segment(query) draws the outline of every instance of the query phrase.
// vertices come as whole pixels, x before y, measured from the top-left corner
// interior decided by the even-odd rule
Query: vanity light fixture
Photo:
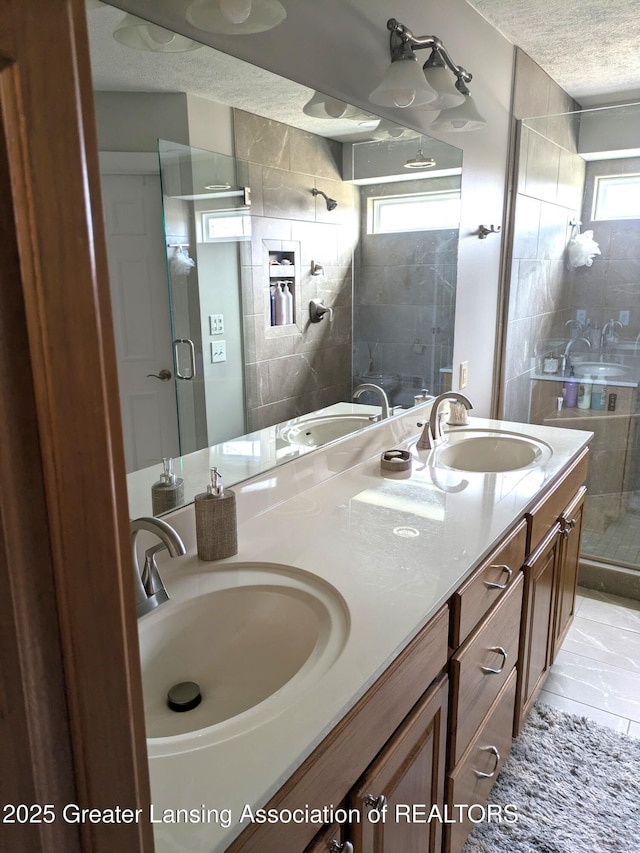
[[[172,32],[164,28],[130,14],[126,14],[114,30],[113,37],[119,43],[127,47],[143,51],[163,53],[173,53],[193,51],[202,47],[200,43]]]
[[[486,127],[487,121],[479,112],[475,103],[465,83],[460,80],[455,84],[464,97],[464,103],[449,109],[443,109],[430,126],[437,130],[451,132],[459,132],[470,131]]]
[[[195,0],[186,9],[186,19],[197,28],[207,32],[229,35],[242,35],[268,31],[281,23],[287,17],[286,9],[279,0]]]
[[[373,138],[391,138],[396,139],[417,136],[418,134],[412,130],[387,119],[381,119],[372,134]]]
[[[320,92],[315,91],[312,97],[303,107],[303,113],[310,117],[327,119],[331,118],[335,119],[344,118],[349,109],[349,105],[344,102],[326,95]]]
[[[440,129],[453,130],[470,130],[486,126],[486,122],[480,115],[471,98],[466,84],[471,81],[472,75],[464,68],[455,64],[444,45],[437,36],[416,36],[403,24],[392,18],[387,21],[387,27],[390,32],[390,47],[391,63],[378,87],[370,94],[370,101],[381,106],[405,108],[411,106],[442,110],[448,113],[456,108],[462,110],[462,114],[440,117]],[[431,53],[422,69],[417,60],[415,51],[430,48]]]
[[[303,113],[310,117],[324,119],[347,119],[364,123],[378,121],[378,117],[373,115],[345,102],[315,90],[313,95],[306,103],[303,108]]]

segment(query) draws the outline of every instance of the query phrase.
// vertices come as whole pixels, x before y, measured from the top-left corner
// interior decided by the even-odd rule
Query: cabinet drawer
[[[488,611],[500,598],[516,578],[524,562],[526,554],[527,522],[523,519],[456,592],[452,599],[452,635],[451,642],[452,648],[458,648]]]
[[[451,659],[452,697],[451,705],[450,764],[455,765],[473,738],[484,717],[509,676],[517,660],[523,592],[523,576],[520,572],[491,613],[478,627]]]
[[[510,675],[491,707],[477,734],[453,771],[448,775],[446,801],[450,808],[457,804],[483,804],[487,801],[492,787],[510,751],[512,743],[511,730],[515,704],[516,684],[516,670],[512,670]],[[449,853],[458,853],[473,825],[468,819],[453,823],[445,826],[446,840],[444,849]]]
[[[530,524],[530,539],[528,547],[528,554],[537,548],[549,530],[559,518],[578,490],[586,482],[588,462],[588,453],[586,449],[559,481],[527,514]]]

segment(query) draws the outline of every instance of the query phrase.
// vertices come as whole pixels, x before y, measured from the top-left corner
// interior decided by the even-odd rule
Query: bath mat
[[[518,812],[517,823],[477,823],[464,845],[462,853],[638,853],[640,849],[640,740],[603,727],[584,717],[566,713],[538,702],[533,708],[490,794],[489,801],[499,805],[515,804]]]

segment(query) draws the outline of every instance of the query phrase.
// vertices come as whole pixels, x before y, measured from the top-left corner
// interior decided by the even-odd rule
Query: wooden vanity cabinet
[[[448,680],[446,675],[439,679],[420,701],[359,781],[349,797],[349,807],[358,810],[361,819],[352,822],[350,837],[355,853],[383,853],[387,851],[411,851],[415,853],[441,853],[442,826],[439,820],[429,820],[432,807],[436,805],[442,815],[444,796],[448,692]]]
[[[524,568],[525,583],[518,668],[519,674],[517,696],[517,712],[514,722],[514,736],[519,733],[522,723],[531,709],[551,664],[551,643],[553,624],[554,591],[558,561],[560,524],[556,523],[526,562]]]
[[[305,848],[304,853],[353,853],[351,842],[345,842],[343,834],[343,825],[334,823],[322,829],[309,845]]]
[[[459,853],[473,825],[466,812],[458,813],[455,809],[456,805],[483,806],[489,799],[490,792],[510,752],[512,740],[512,723],[515,704],[516,682],[516,671],[513,667],[508,678],[500,690],[477,732],[458,763],[447,778],[446,801],[451,811],[450,816],[456,820],[446,826],[446,850],[452,853]],[[475,819],[479,810],[475,807]]]
[[[411,851],[415,853],[442,853],[442,826],[439,820],[428,821],[432,807],[436,805],[441,815],[443,810],[447,732],[448,679],[445,673],[432,685],[367,769],[350,793],[345,807],[351,815],[360,815],[345,826],[333,825],[320,832],[303,853],[384,853],[384,851]]]
[[[449,607],[445,605],[417,635],[267,804],[265,808],[288,809],[338,807],[344,804],[358,780],[376,760],[383,766],[391,766],[401,757],[396,774],[390,781],[393,790],[406,790],[406,786],[412,786],[420,768],[424,771],[425,763],[431,760],[442,792],[444,783],[444,762],[439,756],[444,755],[446,732],[446,715],[439,703],[446,692],[442,678],[448,660]],[[251,825],[228,847],[229,853],[298,853],[319,842],[315,832],[321,828],[307,823],[279,823]],[[412,739],[422,753],[416,764],[410,756],[402,758],[402,751]],[[428,802],[433,790],[432,778],[427,789],[420,796],[420,802]],[[343,827],[343,835],[350,837],[352,827]],[[419,847],[416,851],[431,851],[431,847]],[[403,769],[408,777],[402,780]]]
[[[527,559],[524,568],[525,584],[518,668],[519,672],[513,735],[517,735],[541,688],[573,618],[579,563],[579,556],[588,456],[586,449],[552,488],[546,492],[528,514],[530,535]]]
[[[573,617],[587,464],[586,449],[522,519],[512,528],[453,595],[448,606],[438,612],[269,802],[267,808],[286,809],[331,806],[357,810],[358,818],[345,825],[334,824],[320,829],[317,835],[309,824],[266,824],[248,827],[228,848],[229,853],[379,853],[459,853],[473,824],[467,819],[446,822],[447,811],[459,804],[486,804],[494,782],[511,748],[512,734],[517,734],[539,691]],[[444,820],[426,821],[433,805],[437,806]],[[386,820],[372,820],[372,812],[385,809]]]
[[[484,805],[495,780],[511,748],[517,677],[516,668],[519,649],[524,580],[521,568],[525,553],[527,524],[520,523],[459,591],[463,593],[474,588],[479,580],[486,587],[488,566],[493,566],[489,591],[495,593],[496,570],[501,568],[501,587],[497,601],[488,597],[486,609],[476,611],[476,624],[453,655],[450,662],[451,693],[449,723],[448,768],[445,803],[453,822],[445,822],[443,849],[446,853],[458,853],[473,826],[466,815],[457,815],[457,805]],[[510,565],[495,558],[509,554]]]
[[[515,667],[518,657],[523,589],[523,576],[519,570],[514,581],[499,602],[479,624],[461,647],[452,656],[450,664],[451,688],[451,701],[449,751],[449,764],[452,769],[459,761],[480,727],[502,687]]]
[[[580,545],[586,489],[583,485],[560,517],[560,547],[558,557],[558,568],[556,591],[556,601],[552,650],[552,659],[554,660],[570,626],[575,612],[575,602],[579,568]]]

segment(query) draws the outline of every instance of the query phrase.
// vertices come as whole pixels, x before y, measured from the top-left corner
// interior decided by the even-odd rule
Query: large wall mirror
[[[462,153],[460,149],[341,103],[205,45],[125,17],[124,10],[89,1],[88,18],[127,462],[131,517],[162,510],[152,506],[152,488],[162,473],[162,458],[172,457],[175,475],[184,481],[183,504],[207,486],[209,466],[218,465],[229,486],[307,452],[352,430],[369,426],[380,410],[376,395],[353,400],[354,386],[369,381],[385,389],[392,406],[408,407],[424,387],[434,394],[449,388],[452,357]],[[319,322],[312,322],[312,305],[321,305]]]

